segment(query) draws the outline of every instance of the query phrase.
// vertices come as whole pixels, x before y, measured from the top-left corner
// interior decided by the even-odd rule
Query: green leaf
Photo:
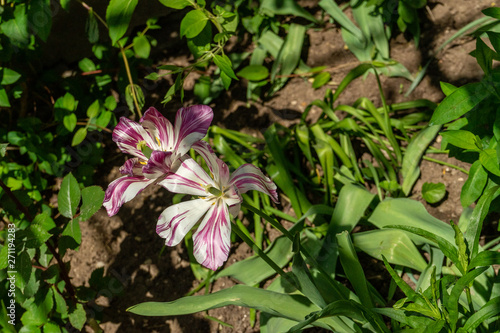
[[[80,69],[83,71],[81,72],[88,72],[95,71],[97,68],[95,64],[91,59],[87,58],[82,58],[84,59],[80,60],[78,64]]]
[[[106,11],[106,21],[108,25],[109,31],[109,35],[113,44],[123,37],[127,30],[133,13],[138,2],[138,0],[110,0],[109,4]]]
[[[188,38],[193,38],[200,34],[205,27],[208,22],[208,18],[202,10],[196,9],[198,10],[193,10],[187,13],[181,22],[180,29],[180,37],[186,36]]]
[[[313,89],[317,89],[323,86],[328,83],[331,79],[331,76],[329,72],[322,72],[317,75],[316,75],[312,84]]]
[[[63,123],[65,127],[68,131],[73,132],[74,128],[76,127],[77,119],[76,115],[74,113],[70,113],[72,114],[65,115],[63,119]]]
[[[97,212],[102,205],[104,198],[104,192],[101,187],[97,186],[91,186],[83,189],[81,193],[82,195],[82,205],[80,209],[80,218],[85,221],[89,219],[93,215]]]
[[[487,183],[488,178],[488,174],[481,164],[480,160],[476,160],[471,166],[469,172],[468,178],[462,187],[460,199],[463,207],[468,207],[480,197],[484,190]]]
[[[212,29],[211,24],[206,24],[202,31],[197,35],[193,38],[187,38],[187,44],[189,49],[195,58],[196,59],[202,57],[205,53],[209,52],[211,48],[212,36]],[[177,66],[165,65],[158,68],[165,69],[173,71],[177,71],[179,69]],[[205,61],[201,64],[198,65],[201,67],[205,67],[209,62]],[[169,68],[163,68],[165,67],[171,67]]]
[[[250,81],[260,81],[265,79],[269,77],[269,73],[268,69],[264,66],[260,65],[249,65],[240,70],[237,74],[237,75],[246,79]]]
[[[6,154],[7,149],[5,148],[7,148],[9,144],[7,143],[0,143],[0,157],[4,157]]]
[[[214,55],[214,59],[213,57],[214,62],[221,70],[224,73],[228,76],[233,79],[238,80],[237,76],[234,73],[232,66],[231,60],[225,55]]]
[[[146,59],[148,58],[150,54],[151,46],[148,39],[145,35],[140,35],[142,36],[138,36],[133,39],[133,48],[135,53],[137,57],[141,58]]]
[[[135,84],[133,86],[129,84],[126,88],[125,93],[125,97],[127,105],[132,112],[135,113],[135,105],[134,101],[133,92],[135,93],[139,107],[141,110],[145,103],[143,91],[142,91],[141,87]]]
[[[87,117],[92,118],[97,117],[98,113],[99,115],[100,108],[100,104],[99,100],[95,100],[89,107],[87,110],[86,115],[87,113]]]
[[[81,230],[79,222],[79,219],[75,219],[68,222],[61,235],[64,236],[68,236],[74,240],[78,245],[81,244]]]
[[[457,89],[440,103],[436,109],[430,121],[429,125],[441,125],[452,121],[467,113],[483,100],[491,94],[483,87],[482,83],[478,83],[469,83]]]
[[[500,314],[500,297],[495,297],[490,300],[486,303],[477,311],[470,316],[465,323],[463,327],[463,332],[474,332],[477,327],[486,321]]]
[[[97,43],[99,40],[99,26],[95,15],[93,10],[89,10],[88,13],[88,17],[86,23],[85,30],[87,34],[88,41],[92,44]]]
[[[58,194],[58,209],[61,214],[66,217],[72,219],[76,212],[77,207],[80,201],[80,188],[77,181],[73,175],[70,173],[62,180],[61,188]]]
[[[452,130],[450,131],[441,132],[442,137],[447,142],[459,148],[470,150],[474,150],[478,151],[479,149],[476,143],[477,142],[476,137],[473,133],[468,131],[462,130]]]
[[[460,266],[464,269],[460,272],[464,275],[469,268],[468,267],[469,259],[467,251],[467,246],[465,243],[464,236],[458,225],[457,225],[451,221],[450,221],[455,233],[455,244],[457,245],[458,251],[458,257],[460,264]]]
[[[284,0],[280,1],[272,0],[262,0],[261,3],[260,10],[269,11],[274,15],[290,15],[295,16],[302,17],[316,23],[321,23],[317,19],[301,6],[294,0]]]
[[[53,13],[50,7],[50,0],[31,0],[28,13],[29,27],[33,32],[36,35],[45,42],[46,42],[49,36],[52,24],[52,17]]]
[[[1,77],[0,84],[3,86],[15,83],[21,76],[21,74],[11,69],[4,67],[0,67],[0,79]]]
[[[24,47],[29,43],[28,24],[28,17],[26,14],[26,5],[23,3],[19,3],[14,6],[14,11],[13,16],[10,20],[4,21],[0,24],[0,29],[4,35],[8,37],[8,38],[15,46]]]
[[[16,285],[23,291],[29,281],[32,270],[32,266],[31,261],[29,254],[25,251],[23,251],[17,256],[15,264],[16,270],[19,274],[17,276],[16,281]]]
[[[434,139],[442,126],[429,126],[421,131],[415,136],[412,139],[408,146],[403,158],[401,173],[403,177],[402,190],[405,195],[409,195],[415,183],[420,175],[420,169],[419,164],[428,147]]]
[[[470,252],[470,258],[474,259],[478,252],[479,242],[480,235],[482,230],[483,221],[489,211],[490,204],[500,193],[500,186],[495,186],[490,188],[482,195],[473,211],[468,224],[467,228],[464,233],[465,239]]]
[[[73,137],[71,145],[74,146],[78,145],[79,144],[86,138],[87,134],[87,128],[85,127],[81,127],[83,128],[79,128],[75,133]]]
[[[169,7],[175,9],[182,9],[192,4],[187,0],[159,0],[164,6]]]
[[[8,107],[10,108],[11,106],[6,90],[2,87],[0,87],[0,107]]]
[[[470,261],[469,268],[470,269],[480,266],[500,265],[500,252],[492,251],[483,251],[481,252],[480,252]]]
[[[434,204],[442,200],[444,197],[446,193],[446,188],[444,184],[442,183],[431,183],[425,182],[422,187],[422,197],[429,203]]]
[[[72,326],[79,330],[81,330],[83,327],[86,321],[86,313],[81,303],[77,303],[76,307],[69,315],[69,319]]]
[[[482,151],[481,151],[479,155],[479,160],[485,169],[498,176],[500,176],[500,168],[498,162],[498,158],[496,149],[486,149]]]
[[[407,234],[401,230],[387,229],[380,229],[382,230],[377,230],[362,232],[352,234],[354,246],[358,249],[377,259],[382,260],[382,257],[386,257],[389,262],[396,265],[400,265],[414,269],[421,272],[428,266],[426,262]]]
[[[350,82],[366,73],[366,72],[374,67],[370,64],[368,64],[364,63],[366,64],[361,64],[357,66],[353,69],[344,77],[339,85],[336,90],[332,98],[333,101],[335,101],[343,90],[348,86]]]
[[[320,0],[319,4],[333,19],[345,29],[347,30],[359,40],[364,41],[363,35],[361,31],[342,11],[336,3],[332,0]]]
[[[440,85],[440,86],[442,90],[446,97],[447,96],[448,96],[455,91],[455,90],[459,88],[449,83],[443,82],[441,80]]]
[[[474,53],[475,56],[478,63],[484,72],[485,74],[489,74],[491,72],[493,59],[495,55],[494,51],[491,50],[481,39],[482,38],[477,38],[476,41],[476,49]]]
[[[275,80],[276,75],[291,75],[299,63],[301,53],[305,35],[307,30],[304,26],[296,24],[291,24],[287,35],[283,44],[280,49],[272,68],[271,73],[271,81]],[[283,82],[287,81],[285,77],[282,81]]]

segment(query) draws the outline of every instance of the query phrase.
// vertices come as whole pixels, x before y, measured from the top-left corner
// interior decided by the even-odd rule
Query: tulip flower
[[[123,204],[131,200],[145,188],[149,185],[159,181],[171,172],[175,170],[191,147],[202,139],[206,134],[213,117],[213,112],[210,107],[203,105],[196,105],[185,108],[181,108],[177,112],[174,126],[153,107],[148,109],[138,123],[122,117],[118,125],[114,128],[112,139],[117,144],[121,151],[134,156],[125,162],[120,171],[124,176],[111,182],[106,191],[103,205],[106,209],[109,216],[115,215]]]
[[[199,149],[198,151],[205,159],[212,175],[208,175],[202,167],[190,158],[183,161],[175,173],[170,174],[158,184],[175,193],[191,194],[199,198],[170,206],[164,210],[158,220],[156,231],[165,241],[166,245],[171,246],[178,244],[193,227],[201,220],[197,229],[193,236],[194,246],[194,256],[199,263],[206,267],[215,271],[219,267],[227,260],[230,247],[230,239],[231,229],[230,214],[234,216],[238,213],[242,200],[241,194],[251,190],[258,190],[270,196],[277,203],[276,185],[257,168],[251,164],[242,165],[234,172],[230,174],[228,167],[224,162],[207,150]]]

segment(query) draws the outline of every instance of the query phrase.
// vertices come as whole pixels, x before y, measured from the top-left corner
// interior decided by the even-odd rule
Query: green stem
[[[453,168],[462,172],[467,175],[470,173],[465,169],[450,163],[446,162],[436,159],[427,156],[423,156],[423,159],[439,164],[447,166]]]

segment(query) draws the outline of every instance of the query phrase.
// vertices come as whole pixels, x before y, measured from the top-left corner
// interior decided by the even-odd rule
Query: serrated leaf
[[[96,212],[97,212],[102,205],[104,198],[104,191],[98,186],[91,186],[83,189],[81,193],[82,195],[82,205],[80,209],[80,216],[82,220],[87,220]]]
[[[237,75],[246,79],[250,81],[260,81],[265,79],[269,76],[269,72],[267,68],[265,66],[259,65],[249,65],[240,70],[237,74]]]
[[[86,138],[87,134],[87,128],[85,127],[81,127],[83,128],[79,128],[75,133],[73,137],[71,145],[74,146],[78,145],[79,144]]]
[[[79,203],[81,195],[79,186],[77,181],[73,175],[70,173],[62,180],[61,188],[58,194],[58,209],[61,214],[66,217],[71,219],[76,214],[76,210]]]
[[[68,236],[75,240],[76,244],[81,244],[81,231],[78,219],[75,219],[68,222],[61,235],[64,236]]]
[[[106,21],[108,25],[109,31],[109,35],[113,44],[123,37],[128,28],[132,15],[139,0],[111,0],[107,8],[106,13]]]
[[[197,36],[205,27],[208,22],[208,18],[203,11],[199,10],[192,10],[185,15],[181,22],[180,29],[180,37],[186,36],[188,38],[193,38]]]
[[[63,119],[63,123],[65,127],[69,132],[73,132],[74,128],[76,127],[77,119],[76,115],[74,113],[70,113],[72,114],[65,115]]]
[[[81,303],[77,303],[76,307],[69,315],[69,319],[72,326],[79,330],[81,330],[83,327],[86,321],[86,313]]]
[[[438,202],[442,200],[444,197],[446,193],[446,188],[444,184],[442,183],[431,183],[425,182],[422,187],[422,197],[429,203],[433,204]]]

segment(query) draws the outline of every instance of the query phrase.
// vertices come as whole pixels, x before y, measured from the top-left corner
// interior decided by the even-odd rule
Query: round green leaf
[[[151,46],[146,36],[144,35],[140,35],[142,36],[138,36],[133,39],[133,48],[135,53],[137,57],[141,58],[146,59],[148,58],[150,54]]]
[[[423,184],[422,189],[422,195],[424,199],[425,200],[429,203],[433,204],[438,202],[442,200],[444,197],[446,193],[446,188],[444,184],[442,183],[427,183],[427,182]]]
[[[99,100],[95,100],[89,107],[87,110],[87,115],[89,118],[93,118],[97,116],[99,114],[100,106]]]
[[[240,70],[237,74],[237,75],[250,81],[260,81],[265,79],[269,77],[269,73],[268,69],[264,66],[260,65],[249,65]]]
[[[80,128],[75,132],[75,133],[72,140],[72,146],[75,146],[81,143],[85,138],[87,134],[87,129],[84,127]]]
[[[180,29],[180,37],[185,36],[188,38],[193,38],[197,36],[205,27],[208,21],[208,17],[200,10],[193,10],[188,12],[181,22]]]
[[[77,118],[75,114],[74,113],[70,113],[72,114],[65,115],[63,119],[63,123],[65,127],[68,131],[73,132],[73,131],[76,126]]]

